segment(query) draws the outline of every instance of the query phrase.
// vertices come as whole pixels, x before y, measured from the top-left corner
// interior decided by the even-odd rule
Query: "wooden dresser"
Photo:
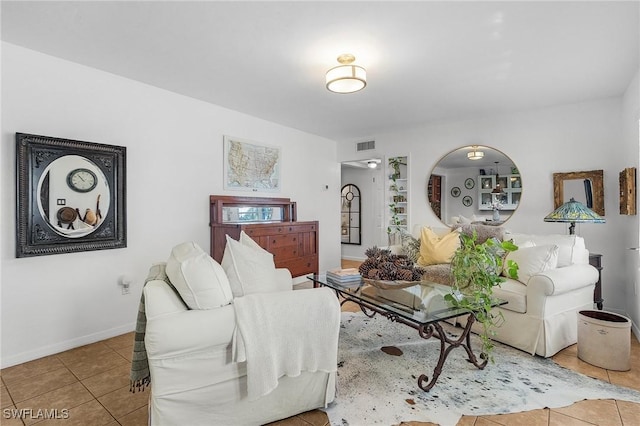
[[[211,195],[210,199],[211,255],[217,262],[221,262],[226,244],[226,234],[237,240],[242,230],[266,250],[273,254],[276,267],[289,269],[293,277],[319,272],[318,247],[318,221],[305,221],[297,222],[296,217],[296,203],[287,198],[245,197]],[[278,219],[266,221],[244,221],[234,216],[239,212],[243,215],[259,215],[270,209],[274,209],[274,216]]]

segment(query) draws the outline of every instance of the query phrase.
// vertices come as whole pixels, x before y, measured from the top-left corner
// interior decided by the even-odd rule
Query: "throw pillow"
[[[463,234],[467,235],[472,236],[475,230],[477,237],[476,243],[480,244],[491,238],[494,238],[502,242],[504,235],[504,228],[499,226],[494,226],[478,224],[465,224],[467,225],[462,225],[460,229]]]
[[[241,231],[240,236],[238,241],[244,246],[252,248],[256,251],[256,255],[264,256],[268,259],[273,263],[273,254],[269,252],[262,247],[254,240],[243,231]]]
[[[469,218],[464,217],[466,216],[460,215],[459,217],[458,224],[462,225],[465,224],[469,224],[473,221]]]
[[[459,232],[450,232],[440,237],[429,227],[424,227],[421,232],[420,247],[420,255],[417,262],[419,266],[425,266],[437,264],[450,263],[455,252],[460,245]]]
[[[544,246],[519,247],[517,251],[509,252],[506,257],[506,260],[514,260],[518,265],[518,281],[527,284],[531,276],[557,267],[559,250],[558,245],[548,245]]]
[[[166,264],[166,275],[190,309],[211,309],[227,305],[232,301],[232,294],[229,282],[221,266],[205,252],[195,242],[185,242],[173,248],[170,256]]]
[[[401,236],[402,247],[401,254],[405,255],[414,263],[416,263],[420,254],[420,240],[415,238],[410,234],[403,232]]]
[[[222,266],[229,279],[232,293],[234,297],[241,297],[248,294],[292,290],[292,283],[278,279],[272,255],[265,256],[262,248],[259,250],[249,245],[245,245],[226,235],[226,245],[222,261]]]

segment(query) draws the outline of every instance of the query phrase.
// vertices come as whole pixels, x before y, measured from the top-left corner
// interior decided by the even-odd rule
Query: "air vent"
[[[369,141],[365,142],[361,142],[357,143],[357,151],[360,151],[371,150],[375,149],[375,141]]]

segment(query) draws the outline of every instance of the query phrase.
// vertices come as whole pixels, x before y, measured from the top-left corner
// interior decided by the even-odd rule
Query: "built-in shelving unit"
[[[519,174],[511,174],[507,175],[481,175],[477,177],[478,189],[478,209],[481,211],[493,210],[493,205],[497,200],[501,205],[501,210],[515,210],[519,205],[522,189],[522,182]],[[494,189],[499,185],[503,193],[497,194],[493,193]]]
[[[409,184],[407,168],[407,156],[401,157],[392,157],[388,159],[387,165],[388,187],[388,203],[389,207],[388,214],[388,224],[387,231],[390,236],[404,232],[408,232],[409,218]]]

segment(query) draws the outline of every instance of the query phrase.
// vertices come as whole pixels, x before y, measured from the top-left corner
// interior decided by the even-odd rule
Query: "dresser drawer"
[[[285,259],[281,260],[275,259],[276,267],[283,267],[289,269],[293,277],[314,273],[318,273],[318,256],[304,256],[293,259]]]
[[[244,230],[249,236],[255,239],[254,237],[259,237],[276,235],[281,234],[298,233],[316,231],[317,224],[313,221],[308,223],[286,224],[268,225],[264,225],[260,227],[254,227]]]

